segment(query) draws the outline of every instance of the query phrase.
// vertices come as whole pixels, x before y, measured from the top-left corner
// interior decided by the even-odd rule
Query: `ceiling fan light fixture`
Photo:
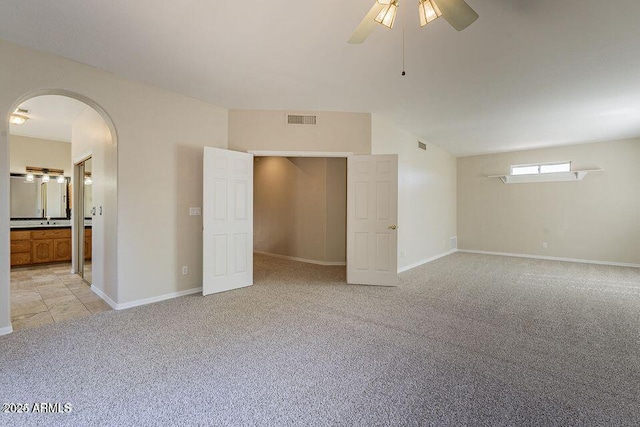
[[[419,10],[420,26],[422,27],[426,25],[441,16],[442,16],[442,13],[434,0],[419,0]]]
[[[397,0],[391,0],[390,4],[385,5],[375,18],[375,21],[391,29],[393,26],[397,13],[398,8],[398,4]]]

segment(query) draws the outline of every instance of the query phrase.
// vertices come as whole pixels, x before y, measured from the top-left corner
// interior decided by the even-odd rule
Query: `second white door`
[[[398,170],[397,155],[354,155],[348,157],[347,188],[347,283],[354,284],[391,286],[397,285],[397,244]]]
[[[204,295],[253,285],[253,155],[229,150],[205,147],[204,151],[203,214],[203,291]]]

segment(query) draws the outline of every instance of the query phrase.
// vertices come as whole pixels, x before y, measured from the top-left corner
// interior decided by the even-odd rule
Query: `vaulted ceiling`
[[[160,2],[153,0],[56,0],[10,1],[4,1],[0,22],[0,38],[47,51],[133,79],[159,86],[228,108],[247,109],[325,110],[370,112],[388,115],[401,127],[458,155],[464,155],[640,136],[640,3],[636,0],[599,1],[591,0],[466,0],[481,17],[467,29],[458,33],[441,18],[421,29],[418,24],[417,1],[400,1],[400,14],[392,31],[379,26],[362,46],[345,43],[374,0],[270,1],[177,0]],[[403,23],[404,27],[406,76],[401,76]]]

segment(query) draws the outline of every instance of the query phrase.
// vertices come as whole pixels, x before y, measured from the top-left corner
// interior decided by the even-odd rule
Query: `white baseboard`
[[[174,298],[202,292],[202,287],[198,287],[190,289],[166,294],[154,297],[131,301],[126,303],[118,304],[114,307],[117,310],[127,309],[133,307],[145,305],[170,299]]]
[[[402,273],[411,269],[415,268],[419,266],[433,261],[451,254],[457,252],[456,248],[451,250],[437,255],[433,257],[419,261],[410,265],[404,267],[398,268],[398,273]]]
[[[114,309],[117,309],[118,304],[115,302],[107,295],[101,290],[94,285],[91,285],[91,290],[101,298],[109,305]]]
[[[13,332],[12,326],[6,326],[8,327],[4,327],[0,328],[0,336],[9,334]]]
[[[537,259],[567,262],[584,263],[589,264],[606,265],[626,267],[640,268],[640,264],[626,263],[594,260],[578,259],[536,255],[508,253],[487,251],[475,250],[458,249],[458,252],[490,255],[503,256]]]
[[[265,252],[258,251],[254,251],[254,253],[267,256],[291,260],[301,262],[319,265],[328,266],[345,266],[347,262],[329,262],[313,260],[295,257],[287,256],[284,255]]]

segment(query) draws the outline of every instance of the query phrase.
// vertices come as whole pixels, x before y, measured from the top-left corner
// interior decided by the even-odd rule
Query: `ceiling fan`
[[[420,25],[424,26],[442,15],[448,23],[453,26],[456,30],[461,31],[471,24],[478,18],[478,14],[463,0],[418,0],[418,9],[420,21]],[[399,0],[377,0],[353,33],[348,41],[351,44],[358,44],[363,43],[372,31],[376,22],[392,29],[397,12]]]

